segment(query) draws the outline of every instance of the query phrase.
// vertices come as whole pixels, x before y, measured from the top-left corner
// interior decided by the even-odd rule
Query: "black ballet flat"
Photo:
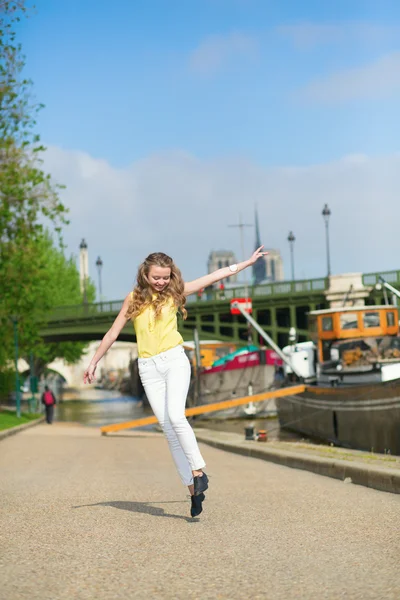
[[[202,476],[195,476],[194,479],[194,495],[196,496],[202,493],[208,489],[208,478],[204,471]]]
[[[195,517],[199,515],[202,511],[202,503],[205,499],[205,495],[202,493],[198,494],[200,495],[192,495],[191,498],[191,517]]]

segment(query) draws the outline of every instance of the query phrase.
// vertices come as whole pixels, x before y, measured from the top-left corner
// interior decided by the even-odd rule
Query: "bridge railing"
[[[379,275],[386,281],[391,284],[400,284],[400,270],[393,270],[395,271],[390,271],[364,274],[362,277],[363,284],[366,286],[373,286],[379,282]]]
[[[266,296],[273,297],[304,293],[307,292],[322,292],[328,288],[328,278],[319,278],[317,279],[287,281],[264,284],[248,287],[249,295],[252,298]],[[222,291],[217,289],[204,292],[200,297],[196,295],[192,295],[188,297],[188,302],[209,301],[228,300],[239,297],[244,297],[245,293],[244,285],[236,288],[227,288]]]
[[[73,305],[55,307],[52,311],[49,316],[50,321],[81,319],[84,318],[97,317],[103,313],[105,314],[115,314],[119,312],[123,304],[123,300],[118,300],[116,301],[103,301],[98,303]]]
[[[270,297],[301,294],[308,292],[321,292],[327,289],[328,285],[327,278],[314,279],[272,283],[255,286],[248,286],[249,294],[252,298],[265,296]],[[102,314],[106,315],[118,313],[123,304],[123,300],[117,300],[115,301],[104,301],[96,303],[62,306],[54,308],[48,318],[49,321],[70,320],[95,317],[99,317]],[[188,297],[188,303],[204,301],[224,301],[239,297],[243,297],[246,290],[242,287],[224,289],[223,293],[219,290],[211,290],[202,294],[201,298],[194,294]]]
[[[249,295],[253,298],[268,297],[272,298],[282,296],[298,295],[306,293],[321,293],[328,289],[329,281],[327,277],[312,279],[269,283],[256,286],[248,286]],[[123,299],[113,301],[106,301],[90,304],[83,304],[57,307],[52,310],[48,317],[48,321],[59,321],[92,318],[99,318],[103,313],[105,318],[118,313],[123,304]],[[233,288],[227,288],[222,291],[217,289],[205,291],[200,297],[195,293],[188,297],[188,303],[226,301],[238,297],[243,297],[245,293],[244,286]],[[400,270],[378,272],[363,274],[362,281],[365,286],[373,286],[379,282],[379,276],[383,277],[387,282],[400,288]]]

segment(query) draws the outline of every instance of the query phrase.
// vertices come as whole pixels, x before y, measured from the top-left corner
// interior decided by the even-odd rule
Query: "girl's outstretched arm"
[[[84,374],[84,383],[91,383],[96,379],[95,374],[96,368],[98,363],[116,340],[127,322],[127,320],[125,316],[128,310],[130,303],[130,293],[125,299],[122,307],[113,324],[103,338],[98,349],[97,350]]]
[[[219,281],[235,274],[254,264],[257,260],[268,253],[261,250],[265,246],[260,246],[249,259],[240,263],[219,269],[209,274],[189,282],[185,283],[184,292],[186,296],[190,295]]]

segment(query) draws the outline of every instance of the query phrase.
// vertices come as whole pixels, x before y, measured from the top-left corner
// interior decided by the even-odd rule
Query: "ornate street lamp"
[[[98,279],[99,299],[101,303],[102,297],[102,289],[101,274],[101,270],[103,266],[103,263],[100,257],[100,255],[97,259],[96,263],[95,263],[98,270]]]
[[[291,259],[291,265],[292,281],[296,280],[295,279],[294,268],[294,243],[296,238],[295,237],[292,231],[290,231],[287,239],[290,245]]]
[[[330,276],[331,274],[330,256],[329,235],[329,220],[331,213],[331,212],[327,204],[325,204],[322,213],[323,216],[325,221],[326,235],[326,241],[327,263],[327,275]]]

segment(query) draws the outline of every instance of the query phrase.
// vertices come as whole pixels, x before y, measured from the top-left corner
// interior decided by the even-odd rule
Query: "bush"
[[[0,399],[8,397],[11,392],[15,390],[15,370],[2,370],[0,373]]]

